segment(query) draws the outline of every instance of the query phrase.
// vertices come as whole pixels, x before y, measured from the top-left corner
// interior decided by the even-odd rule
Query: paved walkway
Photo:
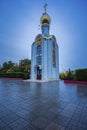
[[[85,85],[67,85],[60,81],[49,82],[45,83],[35,83],[19,81],[12,80],[0,79],[0,130],[87,130],[87,86]]]

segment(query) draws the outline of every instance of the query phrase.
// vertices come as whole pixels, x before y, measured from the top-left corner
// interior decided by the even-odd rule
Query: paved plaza
[[[87,130],[87,85],[78,85],[66,84],[65,85],[63,81],[58,81],[43,83],[23,82],[25,81],[14,80],[0,79],[0,130]]]

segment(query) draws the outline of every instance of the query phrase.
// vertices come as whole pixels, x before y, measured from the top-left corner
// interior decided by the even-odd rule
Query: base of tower
[[[22,80],[25,82],[48,82],[59,81],[59,79],[55,79],[45,80],[35,80],[29,79],[27,80]]]

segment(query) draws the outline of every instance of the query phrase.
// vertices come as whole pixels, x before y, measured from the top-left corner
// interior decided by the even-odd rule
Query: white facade
[[[41,26],[42,34],[38,34],[35,39],[34,43],[32,44],[31,57],[31,79],[34,80],[55,80],[59,79],[59,54],[58,45],[56,41],[56,39],[54,35],[49,35],[50,22],[51,22],[49,15],[46,13],[44,13],[41,18]]]

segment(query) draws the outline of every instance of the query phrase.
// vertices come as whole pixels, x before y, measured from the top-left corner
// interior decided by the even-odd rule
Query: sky
[[[37,34],[41,33],[40,26],[39,28],[40,22],[40,18],[45,9],[43,7],[46,2],[48,4],[47,11],[51,18],[50,33],[56,36],[57,41],[59,48],[59,71],[61,72],[65,71],[69,69],[74,70],[80,68],[87,68],[87,0],[0,0],[0,62],[1,66],[5,61],[10,61],[10,60],[18,64],[19,60],[27,58],[31,59],[31,46],[34,41]]]

